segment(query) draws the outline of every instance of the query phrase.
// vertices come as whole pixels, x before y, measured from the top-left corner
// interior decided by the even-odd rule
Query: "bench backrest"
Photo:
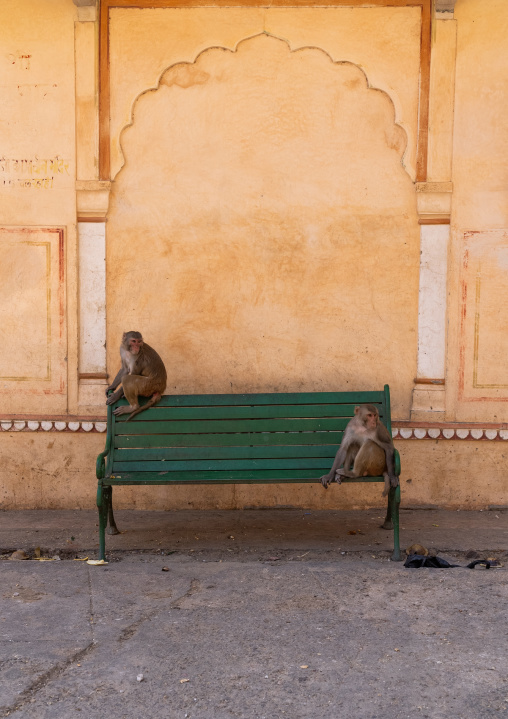
[[[122,483],[143,483],[143,478],[151,483],[257,483],[312,482],[329,470],[346,426],[354,414],[355,405],[370,403],[377,407],[382,421],[391,433],[389,386],[385,385],[384,390],[372,392],[338,392],[208,395],[165,395],[157,406],[140,413],[132,421],[126,422],[127,414],[116,418],[112,413],[112,408],[127,403],[124,399],[108,409],[108,432],[107,445],[111,448],[107,457],[106,474],[113,482],[116,477]]]

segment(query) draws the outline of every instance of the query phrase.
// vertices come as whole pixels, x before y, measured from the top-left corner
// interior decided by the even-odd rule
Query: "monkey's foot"
[[[136,406],[128,405],[126,406],[120,407],[116,409],[113,413],[115,416],[119,416],[125,414],[129,414],[136,410],[138,407]]]
[[[355,478],[359,475],[355,475],[354,471],[349,471],[342,468],[339,470],[337,470],[336,475],[336,481],[341,484],[342,479],[345,478]],[[366,474],[362,476],[367,476]]]
[[[399,486],[399,477],[394,475],[390,477],[390,486],[393,488]]]

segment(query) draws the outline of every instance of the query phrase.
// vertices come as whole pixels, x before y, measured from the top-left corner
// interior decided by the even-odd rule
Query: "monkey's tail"
[[[153,406],[161,399],[161,395],[159,393],[155,393],[148,402],[143,405],[139,407],[130,414],[126,421],[129,421],[135,416],[141,412]]]

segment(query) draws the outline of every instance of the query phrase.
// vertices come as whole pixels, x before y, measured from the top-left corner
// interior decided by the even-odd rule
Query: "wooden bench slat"
[[[158,473],[153,474],[144,472],[140,473],[123,473],[117,477],[113,476],[105,478],[102,482],[103,486],[158,485],[181,485],[192,484],[213,485],[215,481],[218,484],[316,484],[315,475],[304,477],[295,477],[294,473],[287,477],[277,476],[271,478],[267,477],[260,479],[245,477],[241,478],[235,473],[233,477],[212,477],[201,472],[197,473],[195,478],[182,479],[182,475],[170,475]],[[354,478],[345,478],[341,484],[354,483],[384,483],[384,477],[369,477]]]
[[[115,461],[122,462],[132,461],[189,460],[193,459],[204,460],[233,459],[293,458],[326,457],[331,465],[330,459],[334,458],[337,448],[335,444],[315,446],[311,445],[303,446],[286,445],[280,446],[258,446],[254,447],[248,446],[226,447],[186,447],[164,448],[151,447],[147,448],[119,449],[115,452]]]
[[[309,446],[325,444],[338,446],[342,439],[343,431],[331,432],[326,431],[318,432],[307,432],[293,433],[275,432],[271,433],[213,434],[206,434],[192,435],[188,434],[148,435],[114,435],[114,448],[133,448],[144,447],[151,448],[190,447],[265,446],[273,446],[302,445]]]
[[[255,471],[287,469],[316,469],[315,475],[316,479],[324,472],[320,470],[328,470],[330,465],[329,458],[267,458],[261,459],[256,458],[252,459],[199,460],[173,461],[134,461],[122,462],[114,461],[112,473],[142,471],[157,472],[216,471],[236,471],[251,470]]]
[[[359,391],[357,392],[320,392],[298,393],[215,394],[191,395],[164,395],[157,407],[185,406],[189,407],[198,406],[211,406],[228,405],[232,406],[245,405],[266,405],[271,406],[281,404],[292,404],[296,405],[321,403],[340,404],[352,404],[377,403],[384,404],[384,391]]]
[[[241,419],[302,418],[343,418],[340,426],[344,426],[353,417],[355,405],[351,404],[339,405],[335,404],[305,405],[248,406],[182,407],[158,407],[150,408],[138,416],[137,421],[160,421],[181,420]],[[116,424],[127,421],[127,414],[114,419]],[[125,400],[118,402],[119,406],[128,404]]]
[[[115,473],[110,477],[103,479],[103,484],[127,484],[131,482],[152,484],[187,483],[201,483],[212,484],[216,482],[223,483],[229,481],[239,483],[249,482],[254,483],[298,482],[305,481],[316,483],[316,469],[293,469],[291,470],[244,470],[207,472],[201,470],[176,473],[162,472],[122,472]],[[354,481],[384,482],[383,477],[365,477]]]
[[[282,432],[286,433],[322,430],[337,430],[339,423],[344,420],[333,418],[312,418],[304,419],[286,418],[288,419],[279,418],[275,419],[251,420],[246,419],[230,420],[211,420],[163,421],[145,422],[134,420],[130,422],[115,423],[115,433],[124,435],[149,434],[167,434],[176,433],[180,434],[219,433],[229,432],[233,433],[254,432]]]

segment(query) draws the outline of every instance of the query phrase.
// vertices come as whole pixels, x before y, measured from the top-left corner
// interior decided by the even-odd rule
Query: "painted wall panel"
[[[506,298],[508,291],[508,230],[493,230],[489,232],[469,232],[464,235],[462,247],[462,292],[460,345],[461,351],[460,400],[468,402],[508,402],[508,371],[506,361],[508,350],[508,321],[505,310]],[[498,411],[504,415],[506,411],[503,406]]]
[[[419,311],[418,325],[419,329],[418,356],[417,370],[419,378],[444,378],[445,372],[447,273],[447,266],[448,244],[450,229],[448,225],[425,225],[421,227],[420,246],[421,250],[420,265]]]
[[[0,397],[3,412],[43,411],[51,408],[61,412],[67,408],[66,390],[67,378],[66,353],[65,283],[65,255],[64,232],[57,228],[26,228],[0,227],[0,251],[2,259],[0,266],[0,338],[9,351],[3,353],[0,363]]]
[[[80,321],[80,336],[79,367],[80,373],[104,373],[106,365],[106,306],[105,223],[95,223],[79,222],[78,227],[79,257],[79,299]]]

